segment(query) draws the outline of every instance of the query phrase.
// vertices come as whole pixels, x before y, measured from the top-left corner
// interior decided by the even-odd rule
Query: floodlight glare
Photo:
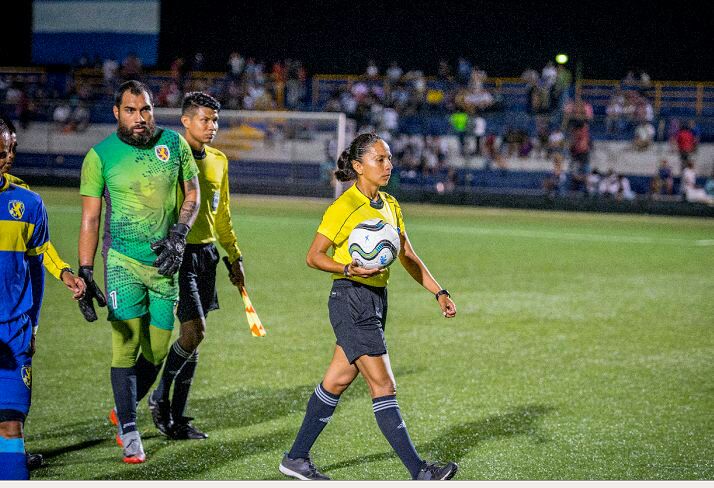
[[[555,59],[558,64],[566,64],[568,61],[568,56],[565,54],[560,54],[556,55]]]

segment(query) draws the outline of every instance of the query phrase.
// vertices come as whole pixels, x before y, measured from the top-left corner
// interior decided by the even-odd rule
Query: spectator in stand
[[[714,198],[714,168],[713,166],[711,175],[707,179],[704,187],[706,194],[713,198]]]
[[[117,60],[110,58],[103,60],[102,69],[104,83],[108,90],[112,91],[116,88],[119,66],[119,64]]]
[[[471,72],[469,83],[469,87],[473,90],[477,91],[483,89],[483,85],[487,78],[487,73],[483,70],[481,70],[478,66],[474,66]]]
[[[654,140],[655,132],[655,128],[651,123],[646,121],[642,121],[635,129],[635,136],[633,142],[635,149],[639,151],[644,151],[650,148]]]
[[[486,137],[484,148],[485,155],[484,168],[487,171],[495,168],[503,172],[507,171],[508,165],[506,159],[502,153],[502,147],[503,145],[495,133],[489,133]]]
[[[697,186],[696,181],[696,174],[693,161],[687,160],[682,176],[682,180],[681,182],[683,195],[686,201],[696,203],[704,203],[710,205],[714,205],[714,197],[708,195],[704,188]]]
[[[607,134],[611,136],[616,136],[622,133],[624,129],[624,104],[625,100],[620,89],[618,87],[610,98],[606,107],[606,112],[605,123]]]
[[[676,138],[677,147],[680,157],[680,163],[683,172],[691,156],[697,149],[697,140],[689,122],[681,127],[677,133]]]
[[[544,180],[544,188],[548,197],[561,196],[565,195],[567,177],[565,172],[564,163],[564,157],[559,153],[555,153],[552,158],[553,166],[552,173]]]
[[[487,123],[485,119],[479,115],[476,115],[472,120],[472,129],[475,141],[475,145],[473,155],[480,156],[482,153],[482,142],[486,133]]]
[[[177,57],[171,64],[170,69],[172,81],[178,86],[179,90],[183,91],[184,87],[184,83],[187,75],[187,71],[184,58],[182,57]]]
[[[366,78],[370,80],[374,80],[378,79],[379,75],[379,69],[374,60],[370,59],[368,62],[365,72],[365,74]]]
[[[541,82],[549,89],[554,86],[557,78],[557,70],[552,62],[553,61],[548,61],[542,70],[541,75]]]
[[[634,200],[636,195],[631,189],[630,181],[627,177],[621,174],[616,175],[618,183],[618,188],[616,196],[616,200],[625,200],[630,201]]]
[[[129,53],[122,63],[121,75],[124,80],[131,80],[129,79],[139,80],[142,78],[142,74],[143,68],[141,60],[136,53]]]
[[[563,126],[570,128],[578,126],[582,123],[591,123],[594,117],[593,107],[590,103],[582,99],[581,95],[576,95],[575,99],[568,102],[564,108]]]
[[[521,78],[526,84],[528,89],[538,84],[540,78],[537,71],[529,67],[521,74]]]
[[[467,130],[469,123],[469,117],[467,113],[462,111],[457,111],[452,113],[449,120],[452,130],[458,137],[460,154],[462,157],[466,155],[465,146],[466,148],[466,142]]]
[[[193,57],[191,63],[191,72],[199,72],[203,71],[204,67],[205,60],[203,54],[200,52],[196,52]]]
[[[400,80],[403,74],[403,71],[396,61],[392,61],[390,65],[386,72],[387,81],[393,85],[397,84]]]
[[[393,136],[397,135],[398,129],[398,123],[399,117],[398,113],[392,104],[388,104],[382,111],[379,126],[380,131],[388,133],[388,139],[391,140]]]
[[[302,63],[298,60],[286,60],[286,89],[285,102],[288,109],[295,110],[303,109],[303,102],[306,94],[305,79],[305,75]]]
[[[611,197],[616,198],[620,190],[620,184],[618,175],[614,171],[613,169],[609,169],[605,176],[600,180],[599,187],[599,194],[607,197]]]
[[[470,80],[471,74],[473,67],[471,63],[467,59],[460,57],[457,63],[457,82],[463,86],[467,86]]]
[[[70,106],[68,102],[62,100],[55,108],[53,112],[53,121],[56,125],[56,128],[61,131],[65,131],[67,125],[70,119],[72,111]]]
[[[558,64],[556,78],[553,88],[553,97],[557,102],[557,109],[561,112],[569,100],[570,94],[570,88],[572,84],[572,74],[566,67],[564,64]]]
[[[90,121],[90,112],[85,103],[83,102],[79,102],[74,110],[73,109],[70,122],[74,131],[81,132],[86,130],[89,125]]]
[[[663,158],[660,162],[660,165],[656,174],[652,177],[651,184],[651,194],[655,195],[659,194],[666,195],[672,195],[674,182],[672,169],[669,165],[668,160]]]
[[[571,170],[571,182],[573,190],[584,189],[584,185],[586,177],[590,172],[590,155],[593,145],[589,129],[589,125],[586,121],[575,120],[571,134],[570,154],[573,167]]]
[[[243,73],[245,65],[245,59],[241,56],[239,52],[233,51],[229,56],[227,63],[228,67],[228,71],[229,77],[233,80],[239,80]]]
[[[698,145],[701,139],[701,130],[694,119],[690,119],[688,123],[689,126],[695,138],[695,143],[698,147]]]
[[[444,82],[451,82],[453,79],[451,72],[451,69],[448,63],[445,59],[440,59],[437,70],[437,80]]]
[[[564,153],[566,140],[565,135],[562,130],[559,126],[554,126],[550,132],[548,137],[547,150],[547,157],[551,157],[553,153]]]
[[[599,186],[602,178],[599,171],[594,167],[586,179],[586,192],[588,196],[593,197],[599,195]]]

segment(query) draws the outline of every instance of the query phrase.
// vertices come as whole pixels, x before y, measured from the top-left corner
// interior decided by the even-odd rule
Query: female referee
[[[366,133],[358,136],[340,156],[335,177],[344,182],[356,179],[356,183],[343,193],[326,211],[305,260],[309,266],[332,274],[334,280],[328,304],[330,320],[337,340],[333,357],[321,382],[310,398],[302,425],[291,449],[284,457],[279,468],[284,475],[306,480],[324,480],[329,478],[318,471],[310,459],[309,452],[316,439],[332,416],[341,395],[361,372],[369,387],[375,416],[379,427],[414,479],[443,480],[452,478],[458,469],[456,463],[437,464],[424,461],[417,453],[402,419],[396,397],[396,386],[384,337],[387,309],[387,289],[390,268],[369,270],[358,266],[348,253],[348,237],[355,226],[366,219],[379,218],[399,229],[401,244],[399,260],[410,275],[435,296],[445,318],[456,316],[456,308],[447,291],[440,286],[413,249],[407,236],[399,203],[390,195],[378,189],[389,181],[393,166],[389,146],[378,135]],[[329,247],[334,247],[333,258],[328,255]]]

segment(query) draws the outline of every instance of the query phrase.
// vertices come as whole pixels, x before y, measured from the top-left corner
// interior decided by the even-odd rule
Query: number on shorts
[[[109,293],[109,296],[111,300],[113,310],[117,308],[117,292],[114,290]]]

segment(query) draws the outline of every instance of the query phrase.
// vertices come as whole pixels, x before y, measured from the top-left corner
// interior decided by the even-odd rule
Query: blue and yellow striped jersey
[[[46,210],[39,195],[29,190],[10,183],[8,179],[0,177],[0,239],[0,322],[6,322],[18,318],[23,314],[29,312],[33,305],[32,286],[28,257],[44,254],[49,242],[49,233]]]

